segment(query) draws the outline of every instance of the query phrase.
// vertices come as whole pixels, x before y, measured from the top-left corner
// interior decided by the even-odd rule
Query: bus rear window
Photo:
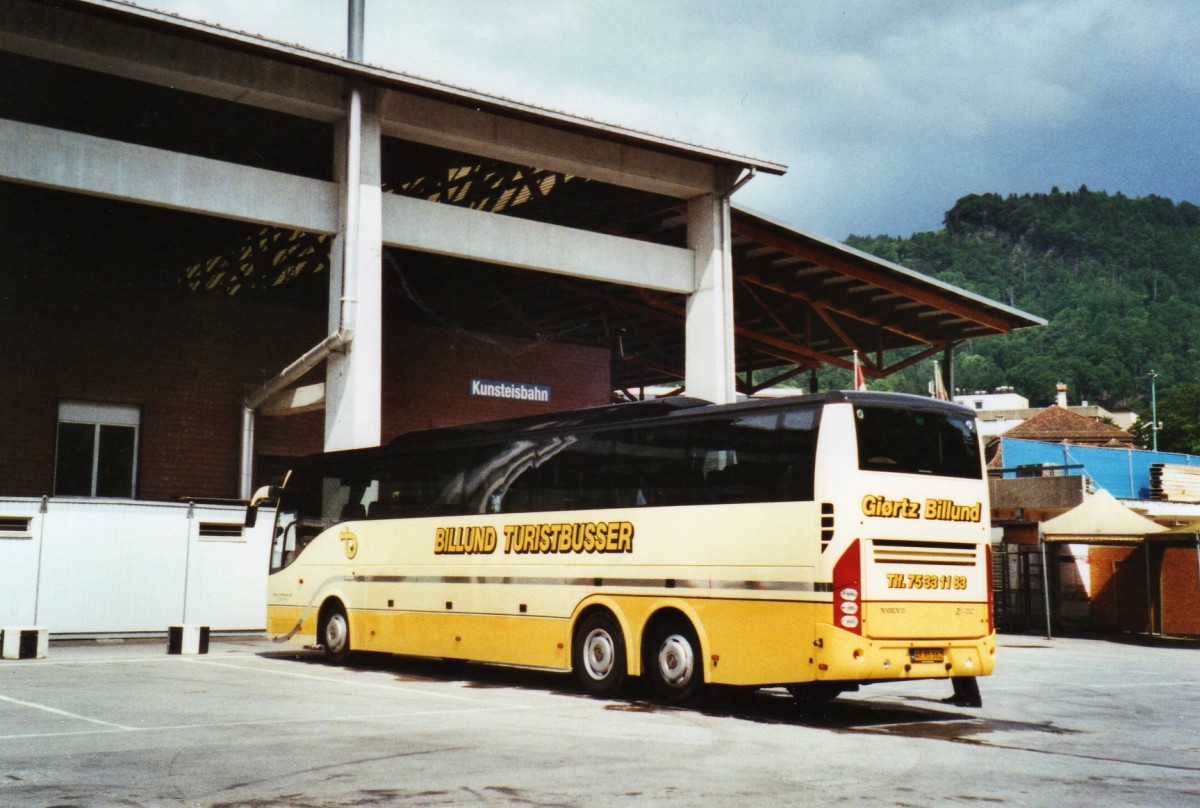
[[[855,410],[859,466],[863,470],[977,479],[983,477],[983,472],[975,421],[971,416],[938,411],[859,406]]]

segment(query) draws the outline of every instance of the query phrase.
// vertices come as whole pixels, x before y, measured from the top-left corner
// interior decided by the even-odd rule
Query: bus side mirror
[[[276,486],[263,486],[255,492],[248,504],[245,516],[244,525],[245,528],[252,528],[256,526],[258,507],[265,502],[277,501],[283,490]]]

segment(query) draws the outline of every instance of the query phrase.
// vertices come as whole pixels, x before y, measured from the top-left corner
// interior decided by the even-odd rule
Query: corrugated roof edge
[[[145,26],[186,32],[191,37],[265,53],[314,68],[362,78],[399,87],[426,95],[438,96],[455,103],[489,109],[501,114],[536,120],[555,127],[583,131],[594,135],[681,155],[705,162],[737,165],[776,175],[783,175],[788,170],[785,164],[704,146],[555,110],[373,65],[351,61],[344,57],[325,53],[258,35],[135,5],[127,0],[38,0],[55,6],[99,13],[128,22],[132,20]]]
[[[891,262],[836,241],[805,232],[778,220],[736,204],[733,207],[733,214],[755,220],[759,224],[785,231],[790,236],[809,241],[829,249],[842,252],[850,256],[903,275],[914,281],[927,284],[942,291],[1003,312],[1015,319],[1028,321],[1022,327],[1046,326],[1048,320],[934,278],[904,266]]]

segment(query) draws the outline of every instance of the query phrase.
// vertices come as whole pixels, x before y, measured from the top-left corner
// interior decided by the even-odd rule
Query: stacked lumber
[[[1200,503],[1200,466],[1191,466],[1175,464],[1151,464],[1150,469],[1150,499],[1155,500],[1192,503]]]

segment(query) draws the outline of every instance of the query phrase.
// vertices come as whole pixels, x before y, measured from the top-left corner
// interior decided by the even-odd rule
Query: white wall
[[[979,394],[957,395],[952,399],[956,402],[980,411],[999,410],[1020,410],[1029,408],[1029,402],[1027,398],[1014,393],[981,393]]]
[[[52,635],[73,634],[87,635],[165,632],[169,626],[187,623],[209,626],[213,630],[264,630],[271,518],[266,514],[252,530],[237,530],[244,517],[243,507],[82,499],[47,499],[21,499],[0,499],[0,527],[28,519],[28,529],[0,530],[0,625],[36,625],[46,627]],[[202,535],[202,526],[229,526],[232,536]]]

